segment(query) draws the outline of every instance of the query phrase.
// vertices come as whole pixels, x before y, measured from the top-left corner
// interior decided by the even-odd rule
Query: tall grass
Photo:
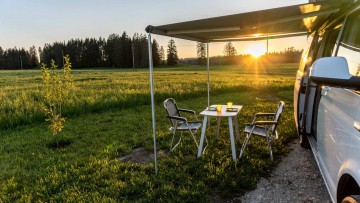
[[[121,70],[117,71],[111,70],[74,70],[74,81],[76,88],[72,97],[64,104],[63,115],[67,117],[75,116],[87,113],[105,111],[111,109],[119,109],[142,105],[149,104],[149,75],[147,70],[139,70],[135,71],[129,70]],[[2,71],[0,74],[0,102],[0,129],[8,129],[21,125],[39,122],[44,120],[44,115],[41,108],[41,103],[44,99],[39,86],[41,82],[40,71]],[[211,68],[210,79],[211,77],[211,94],[217,94],[221,92],[232,92],[242,90],[259,90],[276,91],[292,88],[293,78],[289,73],[294,71],[295,64],[289,64],[284,67],[279,66],[267,67],[252,66],[244,67],[235,66],[221,67],[215,66]],[[170,97],[174,97],[179,99],[191,97],[197,97],[205,95],[207,91],[207,80],[205,67],[189,66],[170,69],[159,69],[155,70],[155,84],[156,100],[161,101],[165,98]]]

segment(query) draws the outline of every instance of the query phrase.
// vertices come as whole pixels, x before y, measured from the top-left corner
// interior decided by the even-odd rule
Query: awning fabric
[[[230,41],[245,41],[265,39],[269,37],[274,38],[279,38],[293,36],[306,35],[312,32],[328,18],[332,14],[339,11],[341,1],[332,1],[328,2],[322,2],[297,5],[257,11],[225,16],[204,19],[178,23],[156,26],[149,25],[146,29],[147,32],[155,34],[178,38],[207,43],[207,42]]]

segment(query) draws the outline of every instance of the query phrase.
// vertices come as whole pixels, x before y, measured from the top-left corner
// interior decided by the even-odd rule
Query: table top
[[[208,116],[227,117],[232,117],[237,115],[243,106],[241,105],[234,105],[233,104],[232,109],[237,109],[237,111],[227,111],[227,105],[222,105],[222,109],[220,114],[220,111],[219,113],[215,110],[207,110],[209,108],[207,108],[199,114],[201,115]],[[216,110],[216,108],[217,105],[212,105],[209,107],[215,107]]]

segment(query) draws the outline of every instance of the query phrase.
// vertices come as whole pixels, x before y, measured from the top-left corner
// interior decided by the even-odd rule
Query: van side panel
[[[322,95],[319,106],[317,127],[318,133],[318,141],[317,143],[319,155],[319,162],[330,191],[332,197],[336,196],[337,181],[339,180],[339,172],[341,168],[344,168],[344,163],[348,162],[348,160],[360,160],[360,132],[354,128],[354,123],[360,120],[360,96],[356,93],[354,91],[340,88],[330,87],[324,87],[322,91]],[[354,178],[359,180],[359,177]]]

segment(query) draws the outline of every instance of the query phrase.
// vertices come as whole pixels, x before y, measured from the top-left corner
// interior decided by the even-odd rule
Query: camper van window
[[[342,56],[346,58],[348,63],[349,69],[350,74],[355,75],[355,76],[359,74],[360,62],[360,12],[356,12],[348,17],[345,23],[344,28],[343,34],[341,38],[340,45],[338,49],[337,57],[338,56]]]
[[[333,51],[335,46],[336,40],[339,34],[340,29],[341,28],[337,26],[337,28],[333,30],[332,29],[326,37],[326,40],[323,41],[325,42],[323,52],[321,57],[327,57],[332,56]]]
[[[344,31],[344,34],[341,41],[341,45],[347,47],[345,48],[355,49],[355,51],[359,51],[360,47],[360,12],[358,12],[349,17],[346,23]]]

